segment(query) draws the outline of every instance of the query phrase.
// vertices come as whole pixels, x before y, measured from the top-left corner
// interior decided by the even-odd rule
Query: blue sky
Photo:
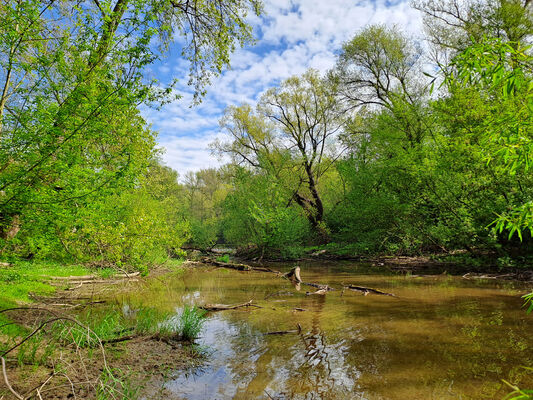
[[[155,130],[159,132],[159,144],[164,150],[163,161],[169,166],[177,170],[182,178],[186,172],[220,165],[223,161],[211,155],[208,144],[221,135],[218,122],[227,106],[246,102],[254,104],[263,92],[288,77],[302,73],[310,67],[324,72],[333,67],[336,55],[344,42],[350,39],[359,30],[369,24],[379,23],[392,24],[416,38],[421,36],[421,18],[418,12],[411,8],[408,1],[309,0],[264,0],[266,16],[249,18],[257,41],[256,45],[236,50],[232,57],[231,67],[218,78],[213,79],[206,96],[200,105],[191,108],[192,90],[186,86],[188,66],[177,54],[171,54],[162,62],[154,67],[152,73],[163,80],[176,76],[182,82],[177,89],[183,98],[165,106],[160,110],[145,110],[144,115]]]

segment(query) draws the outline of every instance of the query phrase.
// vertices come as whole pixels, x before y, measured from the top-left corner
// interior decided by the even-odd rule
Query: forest
[[[531,37],[533,24],[528,6],[517,1],[481,1],[465,4],[434,0],[412,4],[425,15],[426,38],[417,42],[394,26],[367,26],[345,43],[338,55],[336,67],[324,76],[312,70],[284,81],[264,93],[258,103],[229,106],[219,126],[226,139],[211,144],[214,154],[231,161],[219,168],[198,171],[182,177],[161,162],[156,135],[139,112],[139,106],[164,104],[180,93],[144,76],[142,72],[163,54],[173,36],[183,30],[188,40],[182,51],[191,64],[191,82],[200,101],[209,78],[222,70],[235,46],[252,40],[250,29],[241,18],[248,6],[260,13],[259,3],[229,2],[205,16],[200,8],[189,9],[161,1],[134,6],[119,1],[113,10],[98,9],[97,3],[76,7],[68,2],[44,4],[25,0],[2,8],[1,187],[0,219],[2,256],[70,261],[110,263],[136,267],[150,265],[177,254],[184,245],[205,249],[221,243],[246,250],[249,255],[287,259],[297,258],[314,246],[345,255],[447,253],[463,249],[472,254],[492,253],[503,263],[530,252],[533,229],[531,155],[532,150]],[[224,36],[215,31],[216,18],[223,18]],[[149,14],[144,7],[155,7]]]
[[[181,97],[176,80],[164,84],[149,69],[179,43],[181,57],[189,66],[189,83],[199,104],[213,80],[229,67],[235,49],[254,44],[254,32],[247,18],[264,13],[260,0],[46,0],[0,1],[0,284],[7,285],[26,275],[15,268],[36,264],[77,265],[87,269],[146,274],[164,264],[187,257],[187,252],[232,248],[241,260],[295,262],[312,256],[332,260],[370,260],[382,257],[424,257],[463,265],[465,272],[532,270],[533,259],[533,17],[529,0],[416,0],[410,5],[423,15],[425,38],[412,37],[394,24],[374,24],[355,31],[337,52],[335,66],[324,74],[314,69],[284,80],[264,92],[256,104],[228,105],[219,123],[220,137],[208,145],[221,166],[182,174],[165,165],[157,134],[142,114],[147,107],[156,110]],[[29,296],[27,290],[1,302],[2,308],[16,305],[14,298]]]

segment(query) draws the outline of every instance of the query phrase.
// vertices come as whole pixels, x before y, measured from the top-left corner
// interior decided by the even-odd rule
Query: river
[[[396,297],[338,290],[322,295],[306,295],[315,288],[303,286],[298,290],[288,281],[266,272],[246,272],[210,267],[190,268],[183,274],[144,281],[134,290],[116,295],[115,303],[132,307],[147,306],[179,313],[183,305],[212,303],[237,304],[252,300],[262,308],[251,307],[210,313],[198,342],[207,353],[206,361],[195,369],[173,372],[164,385],[173,398],[183,400],[272,399],[392,399],[502,399],[510,390],[502,381],[520,382],[523,387],[533,387],[533,374],[522,367],[533,367],[533,315],[527,315],[522,307],[521,295],[532,289],[525,283],[490,279],[465,279],[444,274],[420,276],[399,274],[383,269],[347,262],[324,262],[320,263],[300,263],[302,280],[326,284],[339,289],[348,284],[369,287],[392,293]],[[284,330],[295,332],[279,335],[264,334]],[[288,270],[292,265],[276,265],[278,269]]]

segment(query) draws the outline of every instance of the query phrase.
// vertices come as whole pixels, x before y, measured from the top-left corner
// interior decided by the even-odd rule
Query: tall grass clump
[[[193,341],[198,338],[201,331],[204,323],[205,323],[206,311],[198,308],[194,306],[190,307],[189,306],[185,306],[180,316],[179,323],[179,332],[182,339],[188,341]]]

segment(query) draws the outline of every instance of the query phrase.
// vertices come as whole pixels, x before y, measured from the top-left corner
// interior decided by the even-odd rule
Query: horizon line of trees
[[[528,0],[423,0],[412,4],[424,14],[427,46],[422,46],[393,26],[373,25],[363,28],[344,44],[333,69],[323,76],[312,69],[266,91],[256,105],[244,104],[228,107],[220,125],[228,139],[212,143],[213,153],[230,155],[231,164],[187,174],[179,184],[177,172],[161,164],[155,150],[155,136],[137,111],[140,104],[164,103],[173,90],[145,80],[142,71],[164,53],[173,34],[185,35],[184,55],[190,61],[193,82],[200,97],[207,81],[227,64],[234,45],[252,40],[250,30],[244,21],[246,11],[261,12],[259,2],[241,0],[180,2],[163,0],[84,2],[85,7],[68,7],[69,1],[44,3],[34,0],[1,3],[2,31],[0,121],[0,247],[4,256],[51,258],[142,267],[179,254],[183,245],[208,248],[219,242],[235,245],[256,256],[296,258],[307,248],[321,246],[346,254],[417,254],[429,251],[530,251],[533,231],[533,175],[530,170],[533,145],[533,82],[531,40],[533,21]],[[161,47],[152,46],[157,36]]]

